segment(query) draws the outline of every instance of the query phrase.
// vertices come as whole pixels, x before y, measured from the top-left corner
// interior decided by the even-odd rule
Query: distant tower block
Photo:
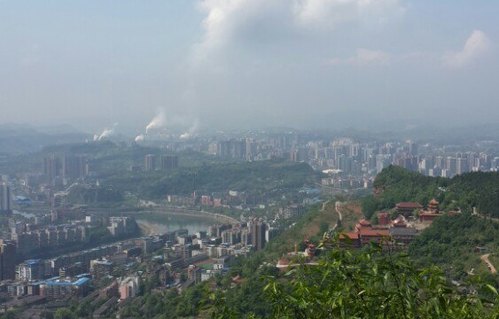
[[[145,157],[145,170],[148,171],[152,171],[156,169],[156,156],[153,154],[147,154]]]
[[[8,183],[0,183],[0,212],[5,214],[9,214],[11,211],[11,198],[10,187],[6,184]]]
[[[164,170],[169,170],[176,169],[178,166],[178,156],[172,155],[165,155],[161,157],[161,169]]]

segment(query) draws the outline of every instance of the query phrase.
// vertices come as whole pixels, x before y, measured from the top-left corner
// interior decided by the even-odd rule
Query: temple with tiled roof
[[[443,215],[443,214],[440,213],[439,208],[439,203],[434,197],[428,204],[428,206],[426,210],[421,210],[419,213],[419,221],[422,223],[432,223],[434,219]]]
[[[428,211],[435,213],[439,213],[439,202],[434,198],[429,202],[428,207]]]
[[[417,211],[424,208],[423,207],[422,205],[416,202],[401,202],[396,204],[396,209],[398,213],[403,215],[406,217],[412,216],[414,211]]]

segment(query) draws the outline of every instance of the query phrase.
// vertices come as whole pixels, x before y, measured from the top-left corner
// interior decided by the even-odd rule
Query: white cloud
[[[366,22],[382,23],[391,17],[399,14],[405,11],[399,0],[299,0],[295,2],[295,13],[297,22],[301,25],[307,27],[314,27],[319,28],[334,29],[338,26],[345,23],[353,22],[368,23]]]
[[[328,61],[328,64],[333,65],[338,65],[345,64],[357,66],[384,65],[390,63],[391,55],[383,51],[374,50],[370,50],[362,48],[356,50],[356,55],[346,58],[334,58]]]
[[[246,6],[246,0],[237,0],[233,1],[227,0],[205,0],[199,4],[199,8],[207,14],[205,19],[203,21],[203,26],[205,30],[204,38],[201,44],[205,49],[209,49],[213,47],[219,46],[229,39],[230,39],[233,27],[236,22],[233,16],[238,14],[242,7]]]
[[[203,39],[195,48],[194,57],[197,62],[207,60],[214,51],[222,50],[229,44],[238,40],[239,38],[251,36],[251,29],[264,30],[268,32],[274,32],[275,27],[283,27],[289,20],[290,12],[289,3],[292,1],[286,0],[204,0],[199,2],[198,8],[207,15],[202,24],[204,31]],[[256,38],[264,34],[256,34]]]
[[[332,31],[343,25],[350,23],[357,23],[361,25],[376,23],[383,23],[391,17],[405,11],[399,0],[201,0],[198,5],[199,9],[206,14],[203,23],[204,32],[203,39],[198,44],[194,53],[194,58],[199,62],[209,60],[210,55],[214,52],[226,49],[228,45],[241,40],[247,43],[274,36],[273,40],[278,40],[285,33],[302,35],[307,32]]]
[[[490,41],[484,32],[479,30],[474,30],[471,34],[466,41],[462,50],[461,51],[453,52],[448,53],[443,56],[443,65],[452,68],[460,68],[468,65],[488,51],[490,45]]]

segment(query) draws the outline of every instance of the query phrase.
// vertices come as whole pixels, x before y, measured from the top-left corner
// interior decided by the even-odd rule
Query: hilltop
[[[472,213],[474,207],[481,215],[499,218],[499,172],[474,172],[458,175],[451,179],[439,177],[430,177],[395,166],[390,166],[378,174],[373,184],[374,194],[365,198],[363,202],[363,210],[367,218],[371,218],[375,211],[392,208],[397,202],[412,201],[418,202],[423,205],[427,205],[432,198],[438,199],[442,210],[457,210]]]
[[[496,257],[495,252],[499,251],[499,219],[499,172],[475,172],[459,175],[451,179],[430,177],[406,170],[397,166],[390,166],[382,171],[375,179],[373,195],[364,198],[362,202],[364,214],[369,218],[375,218],[375,211],[392,209],[398,202],[417,202],[426,207],[433,197],[440,202],[440,211],[445,212],[455,212],[439,217],[416,238],[409,246],[409,255],[420,265],[438,265],[444,269],[449,277],[460,280],[465,280],[472,274],[480,274],[499,284],[499,279],[498,275],[492,275],[480,257],[487,253],[491,253],[494,261]]]

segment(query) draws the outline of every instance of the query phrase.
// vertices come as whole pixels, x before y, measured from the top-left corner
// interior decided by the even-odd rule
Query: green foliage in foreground
[[[184,293],[180,294],[173,290],[161,292],[147,292],[142,296],[133,300],[121,311],[120,316],[124,318],[150,319],[191,318],[197,315],[203,309],[209,306],[209,292],[207,282],[188,288]]]
[[[439,201],[441,209],[448,210],[460,209],[467,212],[471,212],[473,207],[477,208],[481,214],[488,215],[494,217],[499,217],[499,172],[474,172],[456,176],[452,179],[424,176],[397,166],[390,166],[377,175],[373,185],[378,194],[374,196],[368,196],[363,201],[363,210],[367,218],[371,218],[375,211],[393,208],[396,203],[404,201],[416,201],[425,206],[433,197]]]
[[[423,268],[406,256],[382,252],[377,246],[363,251],[348,251],[334,245],[320,257],[319,266],[307,266],[299,267],[285,274],[278,271],[274,264],[285,248],[292,249],[295,237],[301,239],[298,231],[307,225],[319,212],[319,207],[314,207],[295,227],[282,234],[266,246],[264,250],[254,253],[247,257],[236,258],[226,276],[191,287],[185,293],[177,294],[171,291],[159,293],[150,292],[126,306],[121,313],[123,317],[138,318],[228,318],[437,318],[499,318],[499,298],[495,291],[499,288],[497,281],[490,277],[468,276],[462,290],[450,283],[440,267]],[[471,217],[477,224],[471,227],[470,231],[479,233],[476,228],[485,227],[481,232],[494,237],[495,225],[484,226],[485,218]],[[468,236],[467,228],[469,215],[454,216],[456,225],[446,227],[453,231],[459,232],[456,227],[463,228],[462,235]],[[242,280],[239,284],[233,284],[230,277],[241,276]],[[434,224],[442,223],[439,218]],[[452,250],[453,245],[446,248]],[[445,235],[447,239],[453,236]]]
[[[243,313],[239,312],[233,301],[229,303],[230,297],[240,288],[233,288],[215,298],[215,305],[212,318],[360,318],[499,318],[499,296],[495,287],[491,285],[476,286],[477,291],[472,294],[458,293],[448,282],[439,268],[416,269],[406,256],[396,256],[389,253],[382,253],[378,247],[367,251],[351,251],[340,249],[333,249],[321,259],[318,266],[300,266],[284,274],[268,278],[263,291],[254,291],[249,294],[264,294],[270,305],[269,313],[262,315],[247,312]]]

